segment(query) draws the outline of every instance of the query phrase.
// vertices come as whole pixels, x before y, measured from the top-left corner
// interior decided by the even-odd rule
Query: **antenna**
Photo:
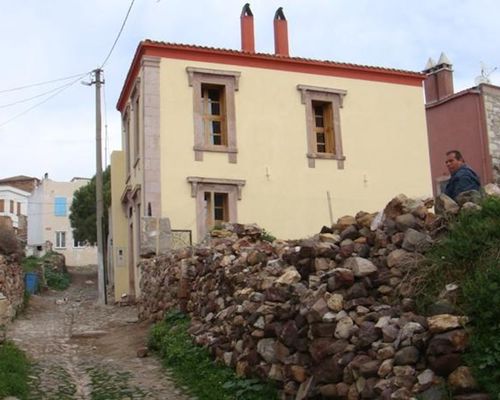
[[[497,70],[497,67],[491,67],[493,68],[488,67],[485,63],[481,61],[480,63],[481,67],[481,74],[475,78],[475,84],[478,85],[484,83],[488,84],[492,82],[489,78],[491,74]]]

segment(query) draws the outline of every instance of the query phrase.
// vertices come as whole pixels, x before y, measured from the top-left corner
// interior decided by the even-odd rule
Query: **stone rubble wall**
[[[413,288],[409,277],[435,236],[446,229],[446,220],[430,212],[432,201],[416,201],[400,195],[389,203],[382,214],[361,213],[340,218],[332,228],[325,227],[313,238],[295,241],[264,241],[262,229],[254,225],[226,224],[225,229],[212,231],[210,239],[204,244],[142,261],[141,297],[139,301],[140,318],[155,321],[161,320],[169,309],[179,308],[188,313],[192,320],[190,331],[196,343],[207,347],[215,357],[235,369],[240,376],[258,375],[278,382],[284,399],[407,399],[419,397],[427,400],[440,398],[437,387],[446,381],[458,400],[488,399],[477,391],[469,369],[462,365],[462,354],[467,344],[466,317],[454,314],[453,306],[445,301],[434,305],[434,315],[425,317],[416,313]],[[445,212],[457,212],[459,206],[450,199],[443,198],[436,205]]]
[[[487,129],[489,142],[490,156],[491,156],[494,178],[495,183],[500,184],[500,90],[487,87],[484,89],[484,104],[485,108]]]
[[[0,326],[4,325],[11,321],[22,307],[23,306],[24,292],[24,288],[23,271],[21,267],[17,262],[13,262],[9,257],[0,254]]]

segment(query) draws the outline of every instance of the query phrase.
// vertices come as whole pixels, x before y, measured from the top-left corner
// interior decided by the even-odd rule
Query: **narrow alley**
[[[60,292],[50,290],[40,295],[31,296],[27,310],[14,321],[7,333],[8,338],[24,350],[34,363],[34,368],[30,377],[31,399],[42,400],[86,399],[99,400],[149,399],[180,400],[189,399],[181,390],[175,387],[168,373],[154,356],[142,358],[137,357],[137,350],[146,345],[148,325],[137,320],[136,308],[132,306],[100,305],[96,304],[97,294],[96,273],[94,268],[70,268],[72,283],[67,290]]]

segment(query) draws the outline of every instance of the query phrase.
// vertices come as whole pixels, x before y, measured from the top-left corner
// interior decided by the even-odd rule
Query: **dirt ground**
[[[116,400],[135,399],[182,400],[191,399],[182,390],[174,386],[168,371],[161,367],[160,362],[153,356],[137,358],[137,350],[146,344],[148,324],[138,322],[136,308],[132,306],[102,305],[97,304],[96,268],[85,268],[69,268],[73,284],[65,291],[48,291],[30,298],[29,306],[23,315],[19,316],[8,329],[6,336],[25,351],[35,364],[34,371],[30,377],[31,399],[63,400],[68,399]]]

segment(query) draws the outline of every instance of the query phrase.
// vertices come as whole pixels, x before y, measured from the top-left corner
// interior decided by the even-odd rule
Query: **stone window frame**
[[[129,130],[131,130],[132,136],[132,142],[131,167],[135,168],[138,164],[141,157],[141,118],[142,114],[141,110],[142,106],[142,99],[140,87],[141,82],[141,78],[137,78],[133,89],[130,97],[129,110],[132,124],[129,125]]]
[[[245,180],[237,179],[211,178],[190,176],[192,177],[186,177],[191,186],[191,197],[196,198],[196,213],[197,217],[196,221],[197,227],[197,233],[198,241],[201,241],[208,231],[208,227],[205,225],[204,204],[204,192],[211,192],[226,193],[228,196],[228,220],[233,223],[237,221],[237,201],[242,200],[242,189],[246,182]]]
[[[228,161],[231,163],[237,163],[237,157],[236,122],[235,105],[235,92],[239,90],[239,79],[242,72],[236,71],[222,70],[192,67],[186,67],[189,85],[193,88],[193,107],[194,129],[194,152],[196,161],[203,161],[203,152],[220,152],[228,154]],[[212,145],[205,142],[205,138],[203,126],[203,106],[201,92],[202,84],[224,86],[225,109],[227,145]]]
[[[130,143],[131,137],[130,133],[131,129],[131,104],[129,100],[122,114],[122,122],[124,141],[125,161],[126,177],[127,177],[126,181],[128,182],[130,178],[131,174],[131,164],[132,166],[131,157],[131,148]]]
[[[305,105],[306,119],[307,143],[307,156],[309,168],[315,168],[315,159],[328,159],[337,160],[337,165],[338,169],[344,169],[344,162],[346,158],[343,153],[340,114],[340,108],[343,108],[343,99],[347,92],[346,90],[298,84],[296,89],[300,91],[301,99],[301,103]],[[335,153],[321,153],[317,152],[316,144],[314,114],[312,103],[315,101],[329,103],[331,106],[333,119],[332,124],[334,131],[334,143]]]

